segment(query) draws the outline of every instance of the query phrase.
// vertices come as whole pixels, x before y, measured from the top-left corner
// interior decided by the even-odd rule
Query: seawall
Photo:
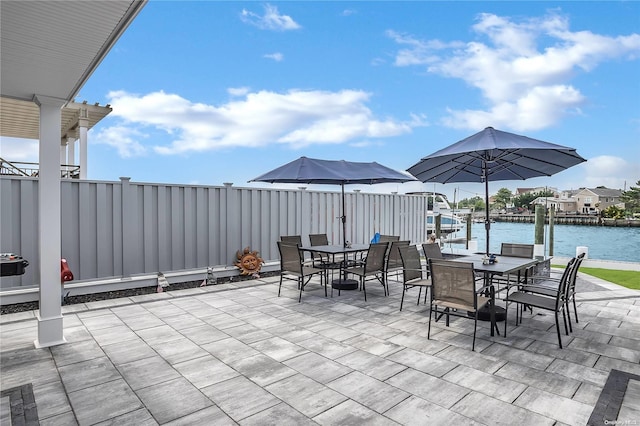
[[[579,215],[557,215],[554,219],[554,224],[561,225],[565,224],[570,225],[599,226],[624,227],[640,227],[640,220],[636,219],[621,219],[601,218],[597,216]],[[516,214],[512,215],[492,215],[491,218],[497,222],[524,223],[535,223],[535,215],[531,214]],[[545,216],[545,223],[549,224],[549,217]]]

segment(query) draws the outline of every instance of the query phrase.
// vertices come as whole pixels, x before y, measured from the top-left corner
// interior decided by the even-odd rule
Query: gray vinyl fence
[[[130,277],[139,274],[177,271],[235,264],[237,251],[247,247],[258,251],[265,261],[279,260],[276,242],[281,235],[302,235],[304,244],[308,244],[308,233],[327,233],[332,243],[342,242],[341,197],[338,185],[336,192],[266,188],[246,188],[227,185],[221,187],[130,182],[127,177],[116,181],[62,180],[61,185],[62,225],[62,257],[66,258],[77,280],[89,280]],[[398,236],[413,243],[422,243],[426,237],[425,220],[426,196],[369,193],[349,191],[347,186],[345,213],[347,217],[347,241],[368,243],[375,232]],[[31,263],[23,276],[2,278],[2,289],[39,285],[38,198],[38,179],[11,176],[0,178],[0,253],[11,252],[22,256]]]

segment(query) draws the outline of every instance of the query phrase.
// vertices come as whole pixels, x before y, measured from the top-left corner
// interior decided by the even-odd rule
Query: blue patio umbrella
[[[346,247],[346,216],[344,212],[345,198],[344,185],[353,184],[399,183],[416,180],[413,176],[387,167],[375,162],[353,162],[341,160],[326,160],[309,158],[304,156],[298,159],[277,168],[253,179],[249,182],[290,183],[323,184],[341,185],[342,191],[342,213],[341,218],[343,226],[343,243]]]
[[[489,211],[489,198],[488,181],[521,180],[535,177],[550,176],[585,161],[575,149],[487,127],[479,132],[423,158],[407,170],[422,182],[450,183],[459,182],[485,182],[485,193],[486,215],[485,219],[486,239],[486,254],[489,254],[489,234],[490,230]]]

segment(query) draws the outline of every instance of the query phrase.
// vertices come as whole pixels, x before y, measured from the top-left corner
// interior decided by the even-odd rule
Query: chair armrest
[[[547,281],[557,283],[558,283],[562,280],[560,278],[554,277],[537,276],[533,276],[528,278],[532,281]]]
[[[538,289],[548,290],[552,290],[557,291],[556,287],[547,286],[535,285],[521,285],[519,287],[521,291],[528,291]]]
[[[486,290],[496,289],[494,288],[496,287],[492,284],[488,284],[490,285],[484,285],[478,288],[476,288],[476,293],[480,293]]]

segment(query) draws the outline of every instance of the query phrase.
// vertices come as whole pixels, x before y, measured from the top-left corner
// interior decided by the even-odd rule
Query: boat
[[[465,227],[465,221],[458,214],[463,212],[459,210],[454,211],[451,207],[446,196],[441,193],[436,193],[414,192],[415,195],[428,195],[427,204],[428,202],[426,217],[426,228],[427,234],[435,233],[435,217],[439,215],[441,216],[441,225],[440,230],[441,234],[450,234],[455,233],[461,230]]]

